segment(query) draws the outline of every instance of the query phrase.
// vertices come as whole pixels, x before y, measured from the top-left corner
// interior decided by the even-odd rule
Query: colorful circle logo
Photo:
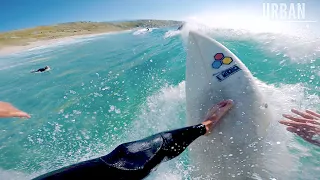
[[[214,69],[218,69],[223,65],[221,64],[229,65],[232,61],[233,63],[233,59],[230,57],[225,57],[223,53],[216,53],[214,57],[214,63],[213,61],[212,66]]]

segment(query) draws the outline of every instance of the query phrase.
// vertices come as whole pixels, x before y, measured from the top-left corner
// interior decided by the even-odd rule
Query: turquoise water
[[[185,125],[185,93],[184,89],[186,52],[183,43],[183,37],[171,28],[154,30],[149,33],[126,32],[76,40],[52,47],[44,47],[13,55],[0,57],[0,90],[1,100],[10,102],[19,108],[31,114],[32,118],[28,120],[16,119],[1,119],[0,124],[0,179],[28,179],[70,164],[106,154],[120,144],[128,141],[135,140],[162,131],[181,127]],[[288,112],[291,107],[319,109],[319,96],[320,64],[319,43],[298,46],[299,39],[273,34],[254,34],[220,29],[207,31],[208,34],[214,37],[237,55],[248,67],[256,78],[262,82],[261,89],[278,107],[277,112],[281,118],[280,113]],[[296,179],[320,179],[319,169],[320,157],[319,149],[286,132],[284,128],[275,122],[273,126],[279,126],[279,136],[278,143],[289,147],[296,161],[296,171],[283,168],[284,174],[293,174]],[[187,151],[174,160],[163,164],[147,179],[188,179],[192,166],[188,165],[188,156]],[[46,73],[33,74],[29,73],[32,69],[37,69],[48,65],[53,69]]]

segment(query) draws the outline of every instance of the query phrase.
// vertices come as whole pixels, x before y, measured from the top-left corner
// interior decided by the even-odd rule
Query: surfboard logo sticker
[[[217,81],[221,81],[220,82],[226,79],[237,72],[241,70],[237,65],[233,65],[233,66],[218,73],[213,75],[214,76],[219,80]]]
[[[214,62],[212,64],[212,68],[217,69],[219,69],[224,63],[224,65],[228,65],[232,63],[233,61],[232,57],[223,56],[225,55],[222,53],[216,53],[214,56]]]

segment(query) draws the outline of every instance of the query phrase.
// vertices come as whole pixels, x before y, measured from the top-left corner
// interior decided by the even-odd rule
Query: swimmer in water
[[[177,30],[181,30],[183,28],[184,24],[183,24],[179,26]]]
[[[203,135],[209,135],[215,126],[231,108],[233,105],[233,100],[224,100],[212,107],[208,112],[203,122],[196,125],[159,133],[136,141],[125,143],[120,145],[110,153],[106,155],[93,159],[82,162],[56,170],[35,178],[34,180],[51,180],[82,179],[86,177],[93,179],[127,180],[138,180],[143,179],[148,176],[151,171],[158,165],[163,162],[173,159],[182,153],[194,140]]]
[[[35,71],[30,72],[32,73],[41,72],[49,71],[50,69],[50,67],[48,66],[43,67],[45,68],[41,68]]]

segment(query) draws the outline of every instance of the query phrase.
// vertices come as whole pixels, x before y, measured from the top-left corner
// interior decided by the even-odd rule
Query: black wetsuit
[[[34,72],[43,72],[47,70],[46,68],[41,68],[35,71],[31,71]]]
[[[176,157],[184,151],[188,145],[189,145],[200,136],[205,134],[206,130],[205,126],[201,124],[192,126],[170,131],[164,132],[136,141],[123,144],[120,145],[109,154],[101,157],[76,164],[45,174],[36,178],[36,180],[45,179],[47,180],[56,179],[62,180],[67,179],[95,179],[118,180],[139,180],[144,178],[158,165],[162,162],[167,161]]]

